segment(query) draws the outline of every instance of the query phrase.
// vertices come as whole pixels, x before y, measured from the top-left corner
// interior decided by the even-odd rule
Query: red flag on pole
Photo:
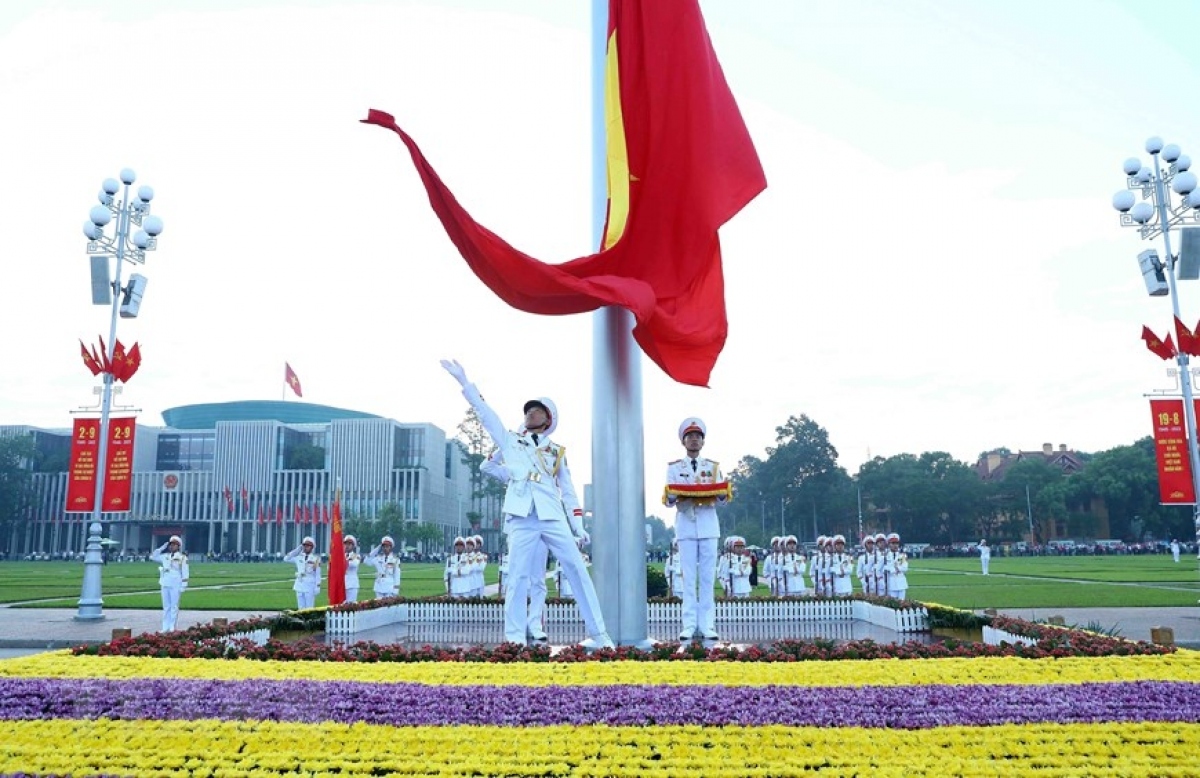
[[[126,376],[124,380],[127,382],[139,369],[142,360],[139,343],[135,343],[128,352],[126,356]]]
[[[264,509],[260,504],[259,508],[257,521],[260,526],[266,523],[266,519]]]
[[[112,372],[112,366],[107,353],[107,349],[103,340],[102,336],[99,336],[100,352],[100,362],[105,372]]]
[[[289,385],[296,395],[298,397],[302,397],[302,391],[300,382],[296,374],[287,362],[285,362],[285,382]]]
[[[301,509],[299,505],[295,505],[294,508],[293,523],[298,524],[302,523],[302,513]]]
[[[234,511],[234,501],[232,491],[230,487],[226,486],[223,491],[223,495],[226,501],[227,509],[231,515]]]
[[[247,488],[243,482],[241,489],[241,497],[244,511],[249,511],[250,509],[249,496]]]
[[[284,516],[284,512],[282,506],[278,506],[276,513],[276,525],[283,525]]]
[[[86,347],[80,338],[81,355],[85,365],[94,376],[103,372],[103,368]]]
[[[340,511],[340,493],[335,493],[330,528],[329,558],[327,591],[330,605],[338,605],[346,600],[345,577],[347,562],[343,544],[343,529]]]
[[[1200,355],[1200,339],[1190,330],[1186,326],[1178,317],[1174,317],[1176,333],[1176,340],[1180,352],[1191,355]]]
[[[1149,350],[1164,360],[1168,360],[1176,356],[1176,350],[1169,333],[1165,339],[1159,339],[1148,327],[1143,326],[1143,331],[1141,336]]]
[[[126,368],[127,368],[125,348],[123,344],[117,338],[114,342],[114,350],[112,362],[112,371],[114,380],[119,381],[124,381],[126,376]]]
[[[586,312],[611,304],[630,309],[637,323],[633,335],[645,353],[676,381],[705,386],[728,333],[718,229],[766,187],[765,176],[746,127],[711,45],[697,1],[653,2],[610,0],[606,87],[609,199],[604,241],[598,253],[559,264],[545,263],[516,249],[473,219],[442,181],[414,142],[385,111],[371,110],[364,121],[394,131],[406,145],[432,204],[448,235],[475,274],[508,305],[529,313],[557,315]]]

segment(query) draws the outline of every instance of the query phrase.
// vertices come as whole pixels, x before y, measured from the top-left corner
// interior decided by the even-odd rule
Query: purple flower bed
[[[548,725],[707,725],[926,728],[950,725],[988,726],[1006,724],[1109,722],[1200,722],[1200,684],[1153,681],[1070,685],[1004,685],[817,688],[806,687],[640,686],[438,686],[341,682],[283,681],[0,679],[0,719],[34,720],[56,718],[275,720],[308,723],[327,721],[398,726],[443,725],[543,726]]]

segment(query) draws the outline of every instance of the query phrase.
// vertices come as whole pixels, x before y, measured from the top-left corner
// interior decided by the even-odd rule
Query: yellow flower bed
[[[948,659],[775,663],[735,662],[594,662],[541,664],[527,663],[501,664],[436,662],[410,663],[265,662],[238,660],[193,660],[128,657],[73,656],[66,650],[0,661],[0,677],[91,678],[125,679],[162,677],[225,680],[256,679],[422,683],[432,685],[594,685],[617,684],[766,686],[771,685],[832,686],[882,686],[944,684],[1052,684],[1112,681],[1195,681],[1200,678],[1200,652],[1182,651],[1167,655],[1029,660],[1012,657]]]
[[[634,728],[602,726],[505,728],[495,727],[384,727],[362,724],[305,724],[276,722],[55,720],[51,721],[0,721],[0,772],[79,774],[103,773],[136,776],[276,776],[280,775],[347,776],[386,774],[404,776],[502,775],[633,776],[810,776],[815,769],[835,775],[868,775],[874,778],[1027,775],[1047,776],[1196,776],[1200,749],[1200,724],[1157,723],[971,727],[956,726],[924,730],[786,727],[670,727]]]

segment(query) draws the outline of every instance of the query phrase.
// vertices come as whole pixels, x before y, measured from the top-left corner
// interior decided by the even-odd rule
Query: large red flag
[[[328,575],[327,591],[330,605],[338,605],[346,600],[345,577],[347,562],[343,544],[343,528],[340,507],[340,493],[335,495],[331,517],[330,532]]]
[[[112,370],[114,381],[125,381],[126,377],[127,363],[127,358],[124,345],[116,338],[114,344],[112,364]]]
[[[705,386],[726,338],[727,326],[718,229],[766,187],[765,176],[747,130],[715,56],[696,0],[657,2],[610,0],[606,88],[609,199],[604,241],[598,253],[559,264],[546,264],[516,249],[474,220],[458,202],[413,141],[386,112],[371,110],[366,121],[395,131],[406,145],[444,229],[475,274],[507,304],[530,313],[559,315],[584,312],[612,304],[629,309],[637,320],[633,335],[645,353],[676,381]]]
[[[302,390],[300,382],[296,374],[287,362],[285,362],[285,381],[293,390],[297,397],[302,397]]]
[[[126,383],[136,373],[140,366],[142,360],[139,343],[135,343],[127,353],[127,358]]]

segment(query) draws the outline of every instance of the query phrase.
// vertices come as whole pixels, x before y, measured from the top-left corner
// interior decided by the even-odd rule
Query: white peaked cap
[[[315,540],[310,536],[305,536],[302,540],[302,544],[311,544],[315,546]]]
[[[391,536],[385,535],[380,541],[380,545],[387,544],[394,545],[394,542]]]
[[[688,432],[695,431],[699,431],[701,435],[706,437],[706,427],[703,421],[696,417],[689,417],[682,422],[679,427],[679,437],[681,442]]]
[[[887,535],[887,539],[889,542],[893,540],[897,541],[901,540],[899,534],[894,532]]]
[[[173,542],[180,543],[182,546],[182,541],[179,535],[173,535],[169,537],[168,543]]]
[[[547,428],[539,434],[550,436],[556,430],[558,419],[557,407],[553,401],[546,397],[539,397],[526,402],[524,406],[524,412],[528,412],[529,408],[535,405],[539,405],[545,409],[549,416],[549,422]]]
[[[845,544],[846,540],[843,534],[838,534],[833,537],[833,542],[837,543],[839,542]]]

